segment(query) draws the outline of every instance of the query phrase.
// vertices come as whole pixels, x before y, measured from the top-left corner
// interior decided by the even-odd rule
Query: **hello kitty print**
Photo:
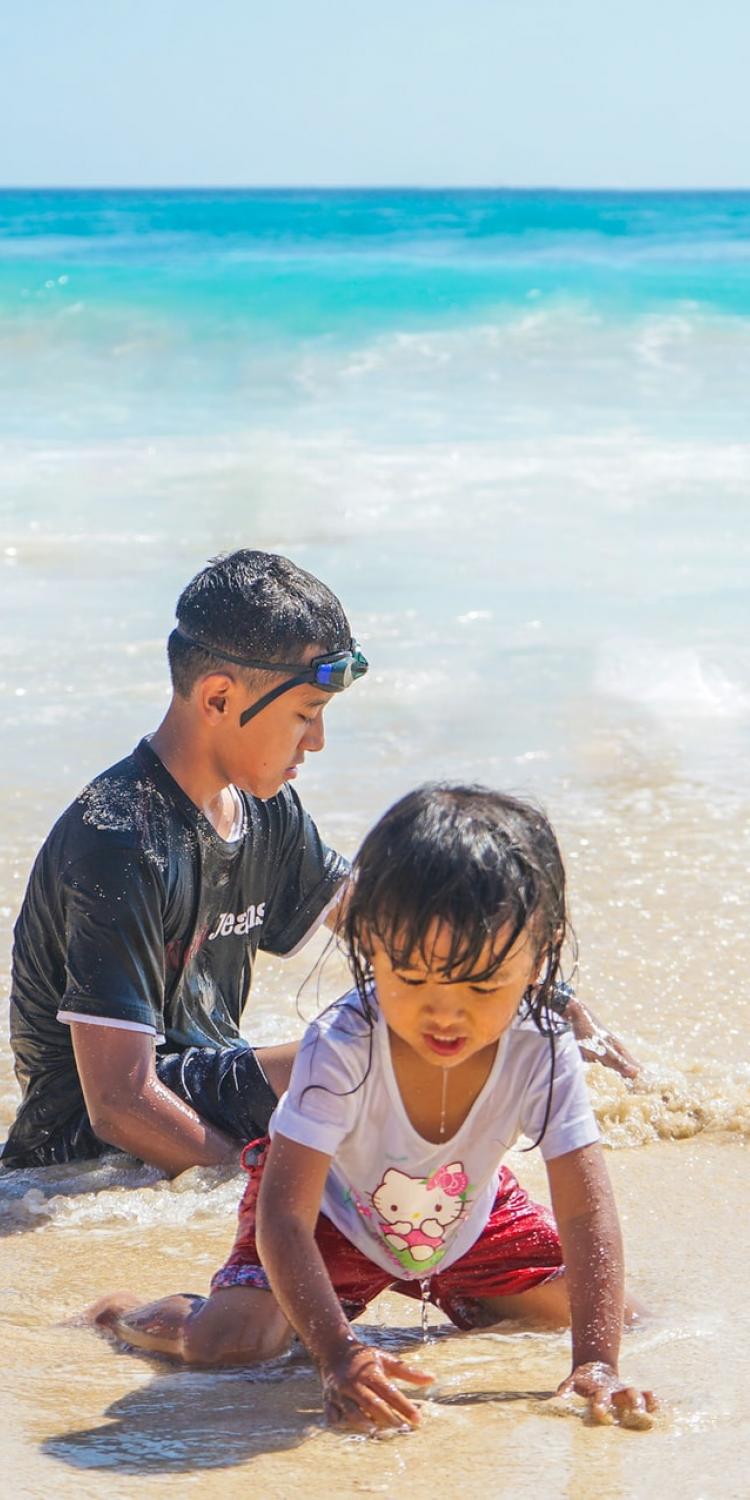
[[[389,1168],[371,1196],[385,1244],[402,1269],[410,1273],[431,1271],[444,1258],[450,1231],[467,1217],[470,1183],[462,1162],[457,1161],[440,1167],[428,1178],[414,1178],[396,1168]]]

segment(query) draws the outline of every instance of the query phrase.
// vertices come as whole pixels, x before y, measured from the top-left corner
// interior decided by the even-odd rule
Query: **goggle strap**
[[[306,675],[297,677],[278,685],[262,697],[254,704],[242,713],[239,720],[240,727],[244,727],[253,717],[279,697],[291,689],[309,681],[309,677]]]
[[[315,658],[300,670],[301,663],[267,662],[225,651],[190,635],[178,624],[175,628],[175,634],[187,644],[244,668],[292,674],[288,681],[279,684],[241,714],[239,722],[241,728],[261,711],[290,689],[305,684],[315,684],[330,692],[340,692],[367,669],[367,664],[353,640],[350,650]],[[349,683],[332,681],[338,664],[347,659],[351,664],[352,658],[363,662],[362,670],[351,675]],[[328,681],[321,681],[318,674],[327,668],[330,674]]]
[[[233,664],[251,669],[299,675],[301,663],[270,662],[239,655],[211,645],[185,632],[178,624],[175,628],[175,633],[185,643]],[[305,669],[306,675],[299,681],[315,681],[314,671],[316,662],[321,661],[334,665],[339,661],[351,655],[351,651],[340,651],[321,658],[315,658]]]

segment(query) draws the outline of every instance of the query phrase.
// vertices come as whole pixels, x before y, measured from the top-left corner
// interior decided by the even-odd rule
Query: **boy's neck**
[[[204,815],[221,836],[225,836],[225,826],[231,827],[234,810],[234,799],[223,777],[218,775],[188,717],[173,701],[163,720],[149,741],[150,747],[179,786]]]

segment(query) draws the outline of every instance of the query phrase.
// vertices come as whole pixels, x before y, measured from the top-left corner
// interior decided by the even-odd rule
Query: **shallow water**
[[[136,1284],[148,1298],[168,1289],[201,1290],[231,1241],[231,1203],[226,1188],[185,1187],[180,1225],[164,1202],[176,1188],[129,1190],[130,1200],[158,1193],[162,1213],[124,1218],[115,1189],[98,1196],[109,1200],[109,1214],[56,1219],[4,1241],[7,1279],[3,1315],[12,1337],[13,1381],[5,1461],[31,1494],[171,1494],[198,1484],[208,1494],[256,1493],[280,1499],[303,1488],[314,1499],[336,1492],[396,1495],[404,1484],[426,1484],[439,1462],[441,1488],[465,1483],[467,1474],[492,1497],[515,1497],[527,1484],[541,1494],[572,1499],[665,1492],[710,1497],[746,1495],[743,1451],[750,1435],[746,1309],[725,1291],[737,1284],[736,1204],[747,1180],[747,1149],[736,1141],[704,1138],[616,1154],[611,1162],[624,1222],[633,1286],[659,1312],[651,1323],[625,1337],[622,1366],[629,1380],[656,1388],[666,1403],[650,1434],[590,1427],[583,1421],[579,1403],[551,1399],[568,1366],[566,1336],[520,1330],[466,1337],[447,1333],[440,1315],[431,1309],[429,1343],[421,1344],[418,1306],[392,1296],[381,1297],[363,1320],[363,1335],[384,1347],[405,1350],[409,1359],[436,1376],[421,1402],[421,1430],[384,1441],[337,1437],[322,1428],[318,1382],[300,1350],[258,1372],[180,1372],[122,1351],[68,1321],[105,1286]],[[524,1175],[534,1189],[541,1189],[541,1173],[524,1165]]]
[[[0,580],[3,595],[0,976],[6,991],[11,928],[32,858],[51,821],[82,784],[156,725],[167,698],[163,646],[178,589],[211,553],[243,543],[284,549],[339,589],[372,662],[371,675],[329,710],[329,748],[305,768],[299,788],[328,838],[348,853],[390,799],[426,776],[473,777],[542,798],[564,840],[580,954],[579,986],[647,1065],[636,1088],[594,1067],[589,1080],[625,1220],[631,1284],[655,1311],[655,1323],[627,1337],[623,1368],[667,1397],[668,1409],[651,1434],[594,1430],[541,1399],[566,1373],[565,1340],[545,1334],[439,1338],[413,1357],[437,1373],[420,1433],[372,1444],[323,1432],[316,1381],[300,1356],[255,1376],[175,1373],[123,1353],[66,1320],[109,1287],[201,1291],[231,1242],[238,1182],[193,1172],[171,1184],[129,1162],[15,1175],[0,1183],[3,1354],[12,1401],[0,1453],[16,1494],[246,1493],[401,1493],[404,1486],[481,1484],[488,1495],[601,1496],[744,1497],[748,1327],[743,1303],[750,1061],[747,987],[750,704],[747,378],[750,371],[750,198],[742,195],[37,195],[0,195]],[[344,979],[335,956],[305,984],[321,943],[289,963],[263,961],[245,1027],[258,1042],[291,1036]],[[385,1297],[365,1320],[376,1340],[416,1339],[419,1310]],[[0,1058],[0,1127],[12,1118],[16,1094],[7,1052]],[[531,1156],[513,1163],[536,1192],[544,1174]]]

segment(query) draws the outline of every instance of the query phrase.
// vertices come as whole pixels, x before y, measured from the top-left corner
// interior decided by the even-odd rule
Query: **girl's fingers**
[[[618,1419],[621,1426],[631,1429],[644,1431],[649,1430],[654,1426],[654,1419],[653,1414],[644,1407],[634,1410],[627,1410]]]
[[[645,1430],[653,1425],[651,1415],[656,1408],[655,1398],[651,1392],[645,1393],[633,1388],[621,1388],[612,1396],[612,1404],[616,1418],[624,1426]]]
[[[604,1425],[614,1423],[615,1417],[609,1396],[601,1396],[598,1398],[593,1397],[589,1398],[589,1409],[592,1419],[598,1424]]]
[[[574,1371],[558,1388],[557,1395],[562,1396],[577,1394],[588,1400],[590,1418],[598,1424],[605,1425],[617,1422],[626,1427],[645,1430],[653,1425],[652,1416],[659,1408],[659,1403],[652,1391],[641,1391],[633,1387],[616,1386],[613,1382],[599,1380],[589,1375],[577,1375]]]
[[[400,1359],[394,1356],[382,1355],[381,1360],[382,1367],[387,1374],[410,1383],[424,1385],[434,1383],[434,1377],[430,1374],[407,1365]]]
[[[384,1375],[373,1371],[369,1376],[362,1392],[357,1391],[357,1399],[361,1406],[365,1402],[377,1402],[379,1409],[388,1413],[388,1423],[392,1425],[395,1416],[397,1425],[405,1420],[414,1427],[420,1420],[419,1411],[407,1397],[386,1379]]]
[[[604,1386],[592,1376],[586,1375],[581,1375],[574,1371],[558,1388],[556,1394],[560,1396],[575,1394],[592,1401],[599,1400],[603,1392],[609,1390],[610,1386]]]
[[[325,1404],[325,1416],[330,1425],[353,1431],[371,1433],[374,1426],[386,1425],[382,1420],[382,1415],[377,1412],[377,1402],[364,1396],[350,1396],[339,1393],[334,1394],[328,1393]]]
[[[416,1409],[407,1407],[403,1410],[397,1410],[371,1392],[367,1397],[363,1396],[338,1403],[327,1402],[325,1415],[329,1425],[370,1434],[374,1428],[383,1429],[402,1427],[406,1424],[413,1427],[419,1424],[419,1414]]]
[[[590,1415],[595,1422],[602,1425],[616,1422],[625,1427],[636,1430],[649,1430],[653,1425],[653,1412],[656,1408],[656,1403],[652,1393],[648,1393],[650,1404],[646,1401],[646,1394],[634,1388],[621,1388],[612,1393],[602,1393],[589,1399]]]
[[[357,1428],[360,1424],[363,1431],[367,1424],[364,1415],[356,1409],[352,1403],[337,1395],[327,1391],[324,1402],[324,1414],[327,1424],[333,1427]]]
[[[400,1427],[406,1423],[410,1426],[416,1426],[419,1421],[419,1413],[406,1401],[401,1409],[390,1394],[386,1397],[382,1397],[372,1391],[366,1398],[361,1398],[360,1403],[361,1409],[366,1412],[373,1424],[379,1428]]]
[[[416,1426],[420,1419],[419,1411],[398,1388],[392,1385],[381,1370],[370,1367],[367,1372],[337,1388],[328,1387],[325,1396],[325,1418],[333,1425],[366,1430],[374,1426],[383,1428],[404,1425]]]
[[[643,1393],[632,1387],[627,1388],[621,1387],[612,1393],[612,1403],[619,1410],[646,1408]]]

